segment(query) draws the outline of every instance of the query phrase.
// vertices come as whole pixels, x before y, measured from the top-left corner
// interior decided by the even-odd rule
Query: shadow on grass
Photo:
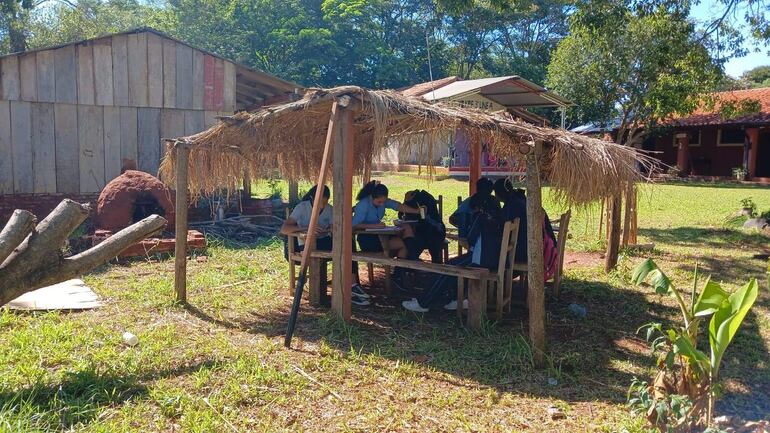
[[[351,357],[373,356],[398,362],[420,364],[445,374],[442,380],[468,387],[468,380],[499,393],[540,395],[570,401],[624,401],[627,388],[633,377],[633,366],[653,366],[654,362],[644,341],[635,336],[634,332],[639,326],[652,321],[663,321],[676,312],[671,308],[649,304],[639,291],[618,289],[610,284],[567,279],[563,285],[568,289],[561,301],[548,303],[548,367],[544,370],[534,369],[531,348],[528,341],[527,311],[518,306],[501,322],[487,322],[481,331],[473,331],[461,326],[454,312],[446,312],[439,307],[424,315],[411,313],[403,309],[398,301],[375,295],[373,307],[354,308],[352,323],[346,324],[325,307],[313,307],[303,303],[294,339],[294,348],[321,341],[337,349],[342,356]],[[224,319],[218,318],[204,307],[188,306],[188,311],[198,318],[219,326],[272,338],[284,336],[289,312],[288,302],[280,307]],[[580,319],[571,315],[567,306],[573,302],[586,306],[589,312],[588,319]],[[549,379],[557,379],[557,385],[549,385]]]
[[[17,391],[9,392],[0,392],[0,419],[12,413],[16,415],[6,419],[6,426],[11,428],[14,423],[17,431],[52,431],[67,430],[81,424],[87,424],[93,421],[108,407],[123,404],[132,400],[148,398],[149,388],[144,383],[159,379],[188,375],[196,371],[214,366],[218,361],[212,360],[203,360],[196,363],[167,369],[146,371],[140,374],[122,374],[118,372],[100,372],[93,366],[71,373],[66,374],[62,380],[54,385],[35,384]]]

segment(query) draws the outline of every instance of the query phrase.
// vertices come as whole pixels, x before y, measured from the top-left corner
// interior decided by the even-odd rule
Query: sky
[[[759,46],[759,52],[755,52],[755,46],[752,41],[743,16],[743,12],[739,10],[732,19],[732,24],[737,27],[742,29],[747,39],[743,46],[750,51],[746,56],[729,60],[725,66],[726,73],[734,77],[738,77],[744,72],[757,66],[770,65],[770,55],[768,55],[769,47],[765,47]],[[705,21],[717,17],[723,9],[723,3],[719,0],[704,0],[692,9],[692,16],[699,21]]]

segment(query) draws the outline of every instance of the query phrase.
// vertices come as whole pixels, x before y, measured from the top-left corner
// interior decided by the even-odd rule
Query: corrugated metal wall
[[[104,185],[119,174],[124,164],[134,163],[139,169],[156,174],[162,153],[161,139],[193,134],[213,124],[217,115],[231,114],[236,108],[236,65],[151,32],[142,32],[112,36],[58,48],[0,58],[0,194],[29,193],[90,193],[100,191]]]

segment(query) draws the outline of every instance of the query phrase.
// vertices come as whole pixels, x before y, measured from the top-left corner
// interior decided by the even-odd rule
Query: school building
[[[667,132],[647,140],[644,145],[644,149],[658,152],[654,155],[668,166],[675,167],[682,174],[715,178],[736,177],[736,172],[744,172],[746,180],[765,182],[770,182],[770,87],[714,93],[714,107],[702,107],[691,115],[672,119],[668,125]]]

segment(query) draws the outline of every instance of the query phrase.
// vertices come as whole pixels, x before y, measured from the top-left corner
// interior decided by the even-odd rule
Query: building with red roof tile
[[[667,133],[648,140],[645,144],[645,149],[657,151],[659,159],[665,164],[677,167],[681,172],[692,175],[722,177],[735,176],[735,171],[742,171],[747,179],[770,182],[770,87],[713,93],[713,101],[704,104],[691,115],[673,118],[668,122]]]

